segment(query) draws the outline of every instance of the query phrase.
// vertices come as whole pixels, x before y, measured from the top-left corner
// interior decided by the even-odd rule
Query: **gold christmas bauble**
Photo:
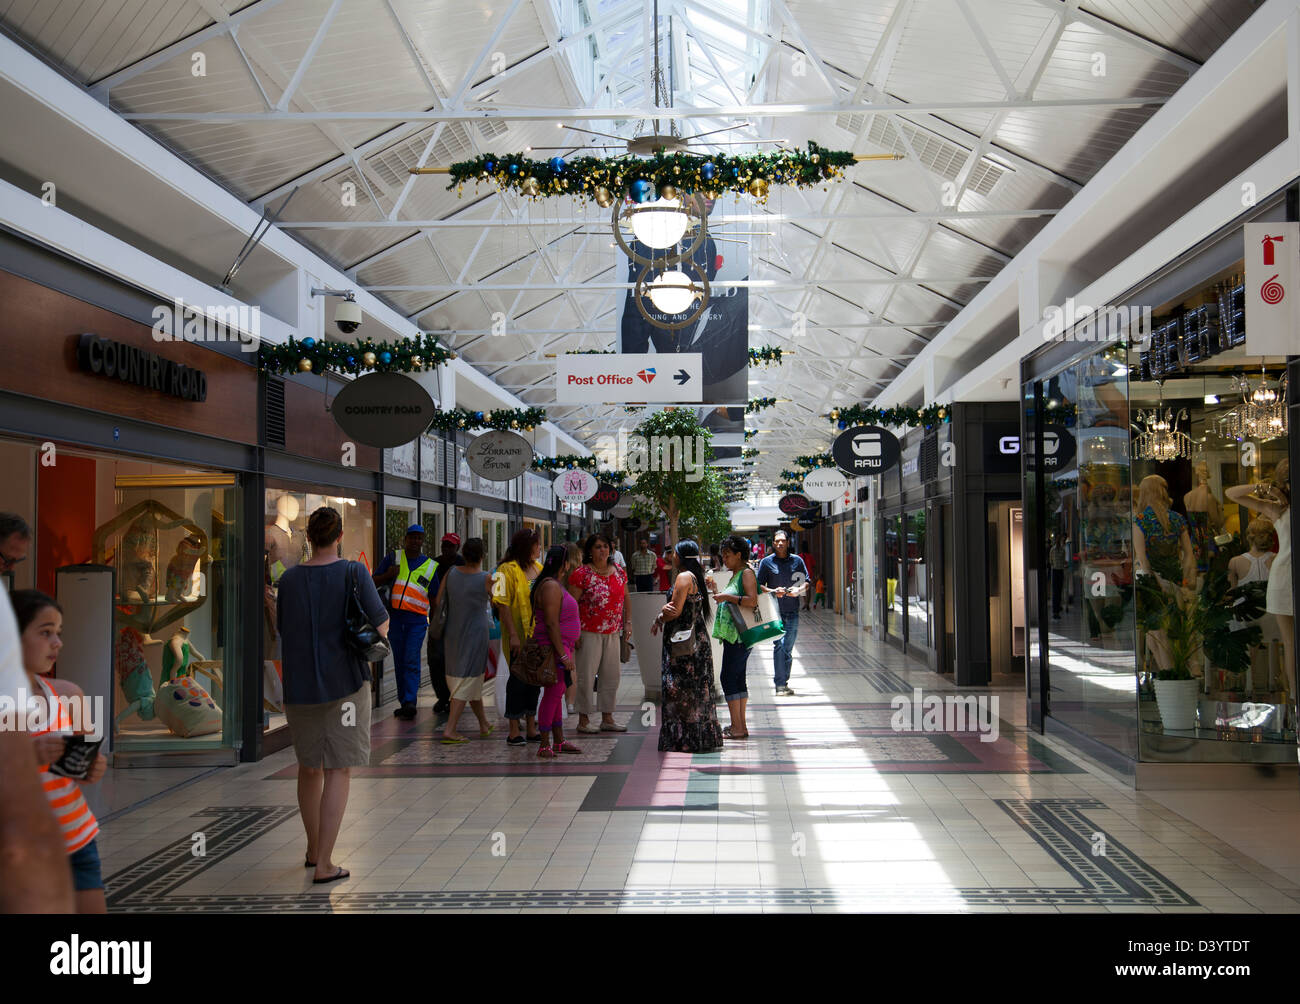
[[[530,175],[524,179],[521,185],[521,190],[525,196],[536,197],[540,192],[540,183],[536,177]]]
[[[376,362],[376,356],[374,352],[368,351],[363,354],[362,360],[366,367],[373,367]]]
[[[298,363],[298,370],[301,372],[311,372],[313,367],[313,362],[309,359],[303,356]]]
[[[678,193],[676,187],[670,184],[667,184],[661,187],[660,192],[661,198],[671,200],[676,198]]]
[[[614,200],[612,193],[608,187],[604,186],[598,186],[594,192],[595,200],[600,207],[607,208],[611,206]]]
[[[519,426],[517,420],[512,420],[510,424],[512,428],[517,429]]]
[[[750,182],[748,189],[750,194],[754,197],[761,200],[767,197],[769,190],[769,186],[766,179],[759,177]]]
[[[810,159],[812,163],[816,164],[820,162],[820,155],[815,153],[811,155]]]
[[[413,355],[411,359],[412,366],[417,369],[421,368],[423,365],[423,361],[421,355]]]
[[[831,410],[830,417],[833,420],[838,420],[839,416],[839,410],[840,409],[836,408]]]

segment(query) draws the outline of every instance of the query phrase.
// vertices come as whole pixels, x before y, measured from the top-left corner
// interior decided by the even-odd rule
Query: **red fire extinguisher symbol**
[[[1263,264],[1271,266],[1275,264],[1275,255],[1273,245],[1274,242],[1282,242],[1283,236],[1278,236],[1265,236],[1262,238],[1263,250]]]

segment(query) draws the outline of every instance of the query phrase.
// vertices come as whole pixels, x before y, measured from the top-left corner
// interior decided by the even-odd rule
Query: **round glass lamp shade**
[[[662,249],[673,247],[681,241],[689,222],[686,212],[672,211],[681,207],[681,199],[660,199],[648,204],[647,208],[630,213],[632,229],[638,241],[649,248]]]
[[[670,270],[660,274],[649,284],[648,295],[655,308],[667,314],[679,314],[687,310],[694,301],[696,295],[689,277],[681,270]]]

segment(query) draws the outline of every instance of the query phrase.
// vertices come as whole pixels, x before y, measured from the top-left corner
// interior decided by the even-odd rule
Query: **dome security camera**
[[[351,334],[357,331],[362,323],[362,313],[358,304],[351,297],[341,301],[336,308],[334,320],[340,331],[345,334]]]

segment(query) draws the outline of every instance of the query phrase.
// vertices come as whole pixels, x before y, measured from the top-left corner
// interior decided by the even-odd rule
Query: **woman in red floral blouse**
[[[578,602],[582,631],[576,654],[577,658],[576,702],[579,719],[577,732],[590,734],[604,731],[623,732],[627,729],[613,719],[620,679],[620,634],[630,638],[630,622],[627,615],[627,575],[622,568],[611,561],[612,545],[604,534],[597,533],[588,538],[584,546],[583,565],[570,574],[567,588]],[[593,677],[598,681],[598,702],[602,720],[599,729],[590,725],[589,718],[593,711]]]

